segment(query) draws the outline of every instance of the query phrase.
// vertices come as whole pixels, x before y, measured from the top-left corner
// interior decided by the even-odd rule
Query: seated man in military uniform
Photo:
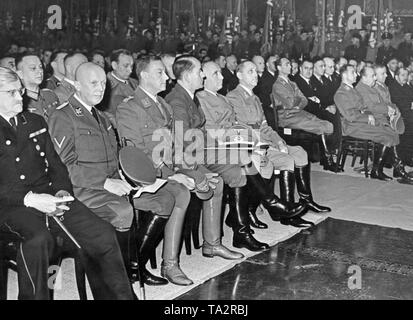
[[[281,193],[281,198],[290,204],[294,203],[294,188],[296,184],[300,197],[300,202],[304,204],[309,209],[318,213],[322,213],[331,211],[331,209],[320,205],[314,202],[312,195],[310,183],[310,166],[307,155],[304,149],[298,146],[288,146],[282,138],[267,124],[259,98],[253,92],[254,87],[258,84],[258,77],[255,65],[249,61],[245,61],[238,66],[237,71],[237,75],[240,81],[240,85],[234,90],[227,94],[227,98],[232,106],[238,121],[242,122],[247,124],[255,129],[260,130],[261,140],[269,144],[270,146],[267,152],[267,156],[274,169],[281,171],[280,185]],[[328,123],[332,130],[332,124]]]
[[[273,220],[281,220],[282,223],[298,226],[303,220],[299,220],[298,216],[304,211],[304,206],[296,206],[279,199],[254,166],[250,164],[252,155],[243,155],[240,150],[239,161],[232,175],[238,171],[241,176],[245,173],[247,177],[242,183],[235,184],[233,179],[226,171],[219,172],[227,185],[230,198],[230,210],[227,220],[234,231],[234,242],[239,241],[241,227],[247,228],[250,225],[256,228],[266,228],[267,226],[257,219],[255,211],[261,201],[268,211]],[[215,62],[206,62],[202,68],[206,77],[203,91],[200,91],[197,95],[206,120],[204,126],[208,137],[207,142],[208,149],[214,149],[216,137],[224,137],[232,133],[233,126],[242,123],[237,121],[233,108],[226,97],[217,93],[223,83],[223,76],[219,67]],[[235,167],[234,160],[234,150],[225,150],[228,152],[222,152],[215,150],[216,152],[207,153],[207,167],[212,171],[216,170],[217,164],[230,164]],[[247,125],[245,131],[253,132],[255,130]],[[254,155],[260,157],[257,153],[261,150],[255,150]],[[251,142],[254,140],[252,136],[250,138]],[[272,169],[269,175],[272,176]],[[243,161],[243,157],[247,158]]]
[[[16,62],[17,72],[25,88],[24,103],[25,110],[42,116],[47,120],[50,115],[55,109],[59,105],[59,101],[54,92],[48,89],[40,89],[40,86],[43,81],[44,73],[42,62],[41,62],[39,57],[33,54],[24,54],[16,57]]]
[[[137,60],[136,69],[140,84],[135,91],[134,96],[126,100],[117,107],[116,117],[120,138],[143,150],[150,158],[159,170],[159,174],[163,179],[182,181],[182,178],[190,179],[186,176],[175,171],[173,160],[173,131],[174,121],[171,107],[157,94],[165,90],[167,77],[165,73],[165,68],[160,58],[152,57],[145,57]],[[173,212],[166,226],[163,253],[162,274],[173,283],[180,285],[187,285],[192,283],[179,268],[179,251],[185,214],[185,210],[180,212]],[[203,255],[210,257],[218,256],[228,259],[241,259],[243,255],[229,250],[221,244],[221,236],[220,219],[203,219],[204,240]],[[164,188],[174,195],[177,204],[182,202],[182,198],[186,199],[184,203],[188,206],[189,192],[183,185],[170,181]],[[163,137],[164,141],[160,143],[159,138]],[[199,177],[204,175],[200,172]]]
[[[77,68],[82,64],[88,61],[86,56],[80,53],[72,53],[66,55],[63,60],[65,71],[64,77],[59,86],[54,89],[55,94],[58,96],[60,104],[66,103],[69,99],[76,91],[74,84]]]
[[[65,51],[57,51],[52,54],[50,61],[49,67],[52,71],[53,72],[51,76],[45,82],[44,87],[51,90],[55,90],[58,86],[60,86],[64,78],[66,72],[64,62],[64,58],[69,54]]]
[[[92,63],[85,63],[79,67],[76,73],[76,93],[70,98],[68,102],[60,106],[49,120],[50,130],[56,150],[68,168],[74,188],[75,195],[98,216],[109,222],[115,227],[124,258],[125,264],[129,268],[129,232],[134,214],[133,209],[127,197],[132,188],[127,182],[122,180],[118,171],[117,143],[112,126],[106,116],[95,108],[103,97],[106,81],[106,75],[101,67]],[[167,284],[165,280],[149,273],[144,266],[158,238],[163,231],[170,209],[174,202],[168,194],[163,196],[165,203],[154,205],[150,203],[150,199],[153,195],[149,193],[147,201],[145,196],[136,200],[137,208],[144,210],[152,210],[160,214],[150,219],[143,219],[146,223],[141,223],[138,230],[140,255],[142,266],[141,272],[145,283],[152,285]]]
[[[383,146],[376,152],[371,177],[382,180],[390,180],[391,178],[385,175],[383,171],[386,153],[391,151],[394,158],[393,163],[395,175],[401,177],[398,181],[401,183],[413,184],[413,179],[404,171],[404,166],[397,153],[396,147],[399,143],[399,136],[389,125],[386,119],[373,110],[370,102],[370,111],[368,107],[370,97],[366,94],[371,90],[365,87],[366,83],[371,85],[375,80],[374,72],[369,68],[365,69],[364,76],[364,84],[360,85],[357,90],[352,87],[356,80],[356,75],[355,68],[349,64],[341,68],[342,83],[334,98],[336,105],[342,116],[342,125],[343,135],[349,136],[361,139],[369,139]],[[367,105],[360,93],[360,89],[366,95]],[[371,94],[376,96],[376,93]]]
[[[291,65],[289,59],[283,58],[276,62],[279,73],[278,77],[273,86],[272,94],[274,99],[274,108],[279,107],[278,112],[279,126],[286,128],[298,129],[318,135],[328,135],[333,133],[333,126],[331,122],[317,118],[316,116],[304,110],[308,103],[307,99],[294,82],[290,81],[288,77],[291,72]]]
[[[83,249],[86,256],[82,255],[94,299],[132,299],[133,295],[124,266],[113,228],[107,223],[97,217],[77,199],[66,199],[74,193],[67,169],[55,151],[44,118],[23,110],[23,90],[18,75],[9,69],[0,67],[0,139],[1,165],[5,170],[0,171],[0,227],[21,238],[21,244],[17,254],[17,262],[19,293],[19,299],[31,299],[40,300],[49,299],[48,274],[49,260],[53,252],[55,243],[53,237],[59,235],[70,241],[51,216],[58,216]]]
[[[110,58],[111,62],[112,71],[107,74],[107,79],[109,83],[106,89],[105,96],[102,106],[105,113],[116,128],[116,122],[115,120],[116,110],[119,104],[125,99],[134,95],[134,91],[138,85],[138,81],[131,76],[133,70],[134,62],[132,55],[132,53],[124,49],[120,49],[113,52]]]

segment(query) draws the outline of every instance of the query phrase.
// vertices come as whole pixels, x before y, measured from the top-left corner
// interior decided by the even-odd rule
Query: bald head
[[[98,104],[102,101],[106,85],[106,75],[102,67],[91,62],[87,62],[80,65],[77,69],[75,76],[76,81],[75,84],[77,92],[82,101],[91,106],[94,106]]]
[[[263,57],[257,55],[253,57],[252,61],[256,66],[258,74],[262,74],[264,72],[265,68],[265,62]]]
[[[64,64],[66,72],[65,75],[67,79],[74,81],[76,78],[76,72],[79,66],[84,63],[88,62],[88,60],[86,56],[80,53],[74,53],[76,54],[71,54],[66,56],[64,59]]]
[[[204,73],[205,77],[204,87],[208,90],[209,90],[215,93],[222,88],[223,78],[220,66],[216,63],[211,61],[204,63],[202,68]]]

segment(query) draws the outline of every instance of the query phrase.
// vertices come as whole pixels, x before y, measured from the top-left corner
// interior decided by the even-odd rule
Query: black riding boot
[[[373,162],[373,166],[372,170],[370,174],[370,177],[374,179],[380,179],[378,180],[388,181],[392,180],[392,178],[388,176],[383,172],[385,161],[386,151],[387,153],[388,148],[385,146],[379,148],[375,154],[375,158]]]
[[[394,157],[393,167],[394,167],[393,173],[393,177],[398,178],[402,178],[398,180],[399,183],[408,184],[413,184],[413,172],[407,173],[405,170],[404,164],[398,154],[396,146],[393,146],[392,149],[393,149]]]
[[[259,251],[264,250],[269,248],[268,244],[259,242],[252,236],[249,224],[248,207],[248,190],[247,186],[243,186],[245,187],[231,188],[229,190],[229,215],[231,215],[232,225],[233,230],[234,234],[233,239],[233,246],[237,248],[246,248],[251,251]]]
[[[141,279],[145,284],[155,286],[164,285],[169,284],[167,280],[163,278],[155,276],[148,271],[145,266],[150,257],[151,253],[155,250],[156,243],[164,231],[165,226],[168,220],[166,218],[156,215],[151,212],[141,212],[140,223],[138,227],[136,234],[136,238],[138,250],[138,256]]]
[[[328,148],[326,140],[326,136],[323,134],[321,135],[322,147],[322,152],[321,157],[320,164],[323,165],[323,169],[329,171],[336,172],[336,166],[333,159],[333,155],[330,152]]]
[[[265,223],[259,220],[256,214],[256,212],[261,202],[261,197],[255,193],[253,188],[248,188],[248,210],[249,214],[250,226],[251,226],[258,229],[267,229],[268,225]]]
[[[295,203],[295,177],[293,172],[287,170],[281,171],[279,179],[280,191],[280,197],[282,201],[291,205]],[[294,217],[289,219],[281,219],[281,223],[285,225],[289,225],[297,227],[309,227],[314,226],[314,223],[303,219],[299,216]],[[303,214],[308,210],[306,209]]]
[[[309,163],[308,165],[300,168],[295,168],[295,174],[297,189],[298,193],[300,197],[300,202],[306,205],[308,209],[314,212],[319,213],[324,213],[332,211],[329,207],[319,205],[319,204],[315,203],[312,196],[310,180],[311,167]]]
[[[290,205],[279,199],[274,193],[273,188],[270,188],[263,178],[258,174],[253,175],[247,175],[247,182],[248,188],[250,188],[261,198],[261,202],[265,208],[269,213],[271,218],[275,221],[279,221],[284,218],[291,218],[298,215],[302,214],[306,206],[298,205]]]

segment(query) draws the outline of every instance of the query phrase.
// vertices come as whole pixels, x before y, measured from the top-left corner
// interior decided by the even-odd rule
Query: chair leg
[[[357,152],[352,151],[354,152],[352,153],[353,155],[351,166],[352,167],[356,166],[355,165],[355,163],[357,159]]]
[[[87,300],[86,283],[86,275],[84,267],[80,260],[76,255],[74,259],[75,267],[75,274],[76,282],[78,290],[79,298],[81,300]]]
[[[341,164],[342,168],[344,168],[346,160],[348,154],[348,150],[345,148],[343,152],[342,158],[341,160]]]
[[[0,241],[0,300],[7,300],[8,279],[8,267],[6,262],[5,259],[3,251],[4,247],[4,243]]]
[[[195,215],[192,220],[192,227],[191,225],[192,236],[194,247],[196,250],[201,248],[199,234],[199,228],[202,211],[201,207],[200,209],[195,212]]]
[[[369,141],[366,141],[365,144],[363,153],[364,163],[365,177],[367,178],[369,177],[368,166],[369,143]]]

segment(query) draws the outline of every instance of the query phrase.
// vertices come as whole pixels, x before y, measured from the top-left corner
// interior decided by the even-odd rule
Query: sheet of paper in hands
[[[154,193],[158,191],[167,181],[168,180],[160,179],[156,179],[155,183],[152,184],[144,187],[141,187],[134,196],[134,198],[139,198],[142,194],[143,193]]]

